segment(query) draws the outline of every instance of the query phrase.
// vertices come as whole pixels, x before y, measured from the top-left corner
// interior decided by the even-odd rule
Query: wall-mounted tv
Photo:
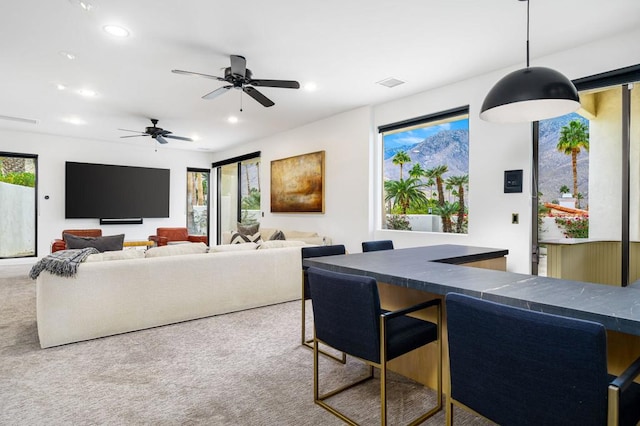
[[[170,169],[164,169],[85,163],[72,162],[66,162],[65,187],[65,218],[88,218],[111,219],[169,217],[170,181]]]

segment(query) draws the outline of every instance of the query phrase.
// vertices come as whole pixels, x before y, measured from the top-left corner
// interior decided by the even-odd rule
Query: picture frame
[[[324,175],[325,151],[320,151],[271,161],[271,213],[324,213]]]

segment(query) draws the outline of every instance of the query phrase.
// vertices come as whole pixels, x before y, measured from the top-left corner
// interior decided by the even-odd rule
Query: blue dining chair
[[[308,275],[314,315],[314,402],[349,424],[356,426],[356,422],[325,400],[374,377],[373,368],[380,369],[380,417],[382,426],[387,424],[387,362],[427,344],[437,344],[437,356],[434,367],[437,371],[437,401],[435,406],[414,420],[411,424],[421,423],[442,409],[442,355],[441,332],[441,299],[434,299],[402,309],[390,312],[381,309],[377,283],[375,278],[335,272],[312,267],[308,269]],[[318,343],[325,344],[337,350],[357,358],[369,366],[368,375],[354,382],[320,395],[319,358]],[[436,323],[412,317],[407,315],[427,308],[436,310]]]
[[[302,267],[301,312],[301,344],[305,347],[312,349],[314,348],[313,342],[313,338],[306,338],[306,312],[307,300],[311,299],[310,295],[307,271],[308,268],[303,265]],[[321,257],[335,255],[341,255],[346,254],[346,249],[344,245],[340,244],[330,245],[306,247],[302,247],[301,252],[302,260],[315,257]],[[344,364],[346,361],[346,357],[344,353],[338,356],[320,349],[320,353],[339,362]]]
[[[640,371],[640,358],[626,371],[616,378],[607,373],[607,335],[603,324],[513,307],[465,295],[452,293],[446,296],[446,304],[450,370],[450,393],[447,403],[446,424],[453,424],[453,405],[469,409],[500,425],[636,425],[640,418],[640,385],[632,382]]]
[[[374,241],[368,241],[362,242],[362,251],[367,252],[385,250],[394,250],[393,240],[376,240]]]

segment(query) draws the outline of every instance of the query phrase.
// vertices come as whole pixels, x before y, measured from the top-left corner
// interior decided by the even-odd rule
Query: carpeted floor
[[[0,268],[0,424],[5,425],[276,425],[342,425],[339,419],[313,403],[312,386],[312,352],[298,345],[300,302],[293,302],[46,349],[39,348],[35,312],[35,282],[26,277],[30,266],[18,265]],[[389,387],[389,424],[406,423],[418,410],[433,403],[433,392],[394,374]],[[351,390],[345,397],[335,397],[332,401],[363,424],[379,425],[378,381]],[[325,382],[331,387],[342,376],[356,377],[365,371],[361,363],[350,359],[345,367],[321,357],[322,372],[332,378]],[[487,424],[465,413],[456,411],[456,424]],[[429,425],[444,424],[444,411],[425,423]]]

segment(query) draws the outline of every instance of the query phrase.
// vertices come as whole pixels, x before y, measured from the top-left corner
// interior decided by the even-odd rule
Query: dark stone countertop
[[[608,329],[640,336],[640,286],[620,287],[551,278],[463,266],[462,263],[501,257],[507,254],[508,250],[452,245],[435,245],[430,246],[304,259],[304,266],[313,266],[336,271],[371,276],[382,282],[442,295],[452,292],[462,293],[526,309],[595,321],[602,324]]]

